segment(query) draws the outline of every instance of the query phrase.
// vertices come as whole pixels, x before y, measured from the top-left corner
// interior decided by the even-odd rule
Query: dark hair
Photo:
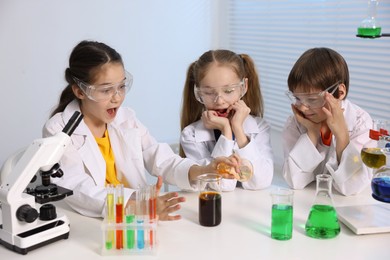
[[[293,92],[295,89],[300,88],[305,92],[309,92],[314,88],[320,90],[324,90],[339,81],[346,86],[346,98],[349,88],[349,72],[347,64],[343,57],[337,52],[328,48],[323,47],[321,48],[313,48],[306,51],[301,55],[292,68],[288,77],[288,89]],[[335,90],[334,97],[339,98],[339,92]]]
[[[53,111],[51,115],[52,116],[59,112],[63,112],[67,105],[76,98],[73,92],[72,87],[75,83],[73,76],[84,82],[90,83],[93,81],[95,74],[100,67],[108,63],[118,63],[123,64],[121,56],[118,52],[104,43],[93,41],[82,41],[74,47],[69,59],[69,67],[65,71],[65,79],[68,84],[62,92],[60,98],[59,103]]]

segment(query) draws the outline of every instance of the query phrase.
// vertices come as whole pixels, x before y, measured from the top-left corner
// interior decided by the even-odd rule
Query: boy
[[[330,48],[315,48],[305,51],[297,61],[290,72],[288,79],[289,91],[286,93],[292,102],[292,110],[294,115],[288,118],[283,131],[284,162],[283,169],[283,175],[289,186],[295,189],[302,189],[315,180],[316,174],[329,173],[333,178],[333,187],[343,195],[352,195],[361,192],[371,182],[372,171],[363,164],[360,156],[360,152],[365,143],[372,142],[372,148],[376,145],[369,137],[369,130],[372,126],[372,120],[369,114],[361,108],[346,99],[349,88],[349,73],[347,64],[340,54]]]

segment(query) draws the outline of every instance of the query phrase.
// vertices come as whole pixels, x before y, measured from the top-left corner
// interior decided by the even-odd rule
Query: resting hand
[[[228,118],[218,116],[217,112],[213,110],[207,110],[203,112],[202,115],[201,119],[206,129],[217,129],[221,131],[221,132],[228,129],[231,133],[229,119],[226,119]]]
[[[235,133],[237,132],[237,128],[242,128],[245,120],[248,116],[249,115],[251,110],[250,109],[243,100],[239,100],[239,101],[235,103],[229,107],[228,112],[232,114],[232,116],[230,120],[233,131]]]
[[[176,220],[181,219],[181,215],[169,215],[172,213],[179,210],[181,208],[179,203],[185,202],[185,198],[183,197],[179,197],[177,192],[172,192],[159,196],[160,191],[162,186],[162,177],[158,175],[158,179],[156,185],[157,200],[156,204],[157,210],[157,215],[159,220],[168,221]]]
[[[307,129],[307,134],[314,146],[316,146],[318,142],[318,139],[320,135],[321,125],[321,123],[316,123],[306,118],[305,118],[304,114],[293,105],[291,105],[292,110],[297,121]]]
[[[303,113],[293,105],[291,105],[292,110],[297,121],[301,124],[306,128],[308,132],[313,132],[320,133],[321,123],[316,123],[306,118],[305,117]]]
[[[326,121],[329,128],[335,136],[336,138],[349,136],[347,127],[343,113],[344,110],[341,107],[341,101],[333,97],[330,93],[326,93],[325,99],[327,103],[327,105],[322,108],[323,112],[327,115],[327,117]]]
[[[349,143],[350,139],[348,129],[343,113],[344,110],[342,109],[340,100],[334,98],[330,93],[326,93],[325,101],[326,100],[328,104],[324,107],[322,109],[327,116],[326,122],[329,128],[332,132],[336,139],[336,154],[339,163],[341,159],[342,153]]]

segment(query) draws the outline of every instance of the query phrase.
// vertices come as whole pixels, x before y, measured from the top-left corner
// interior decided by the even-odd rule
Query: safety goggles
[[[227,102],[233,102],[237,101],[242,98],[245,94],[245,85],[244,80],[241,80],[241,82],[227,86],[222,87],[217,89],[216,88],[208,87],[199,87],[195,86],[194,89],[194,93],[196,98],[200,103],[205,104],[212,104],[216,102],[217,102],[218,98],[222,98]]]
[[[75,77],[73,78],[76,83],[80,88],[87,96],[90,99],[94,101],[99,102],[110,100],[110,99],[117,94],[123,98],[129,91],[132,85],[133,79],[132,75],[126,71],[125,74],[125,78],[122,82],[114,84],[91,85],[82,81]]]
[[[331,91],[330,94],[334,95],[334,93],[338,88],[338,87],[341,83],[341,81],[339,81],[334,84],[326,89],[318,93],[294,93],[290,91],[286,92],[287,97],[290,99],[292,104],[296,106],[300,106],[303,105],[310,109],[320,108],[324,106],[326,102],[325,99],[325,93]]]

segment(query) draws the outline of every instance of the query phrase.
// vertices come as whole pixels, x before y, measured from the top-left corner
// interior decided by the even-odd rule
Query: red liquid
[[[149,199],[149,217],[151,221],[156,219],[156,198],[152,199]],[[153,246],[154,244],[154,238],[153,240],[154,235],[152,229],[149,233],[150,245]]]
[[[199,195],[199,219],[200,225],[205,226],[216,226],[220,224],[221,222],[221,194],[220,194],[216,192],[204,192]]]
[[[116,204],[116,223],[122,223],[123,221],[123,204]],[[123,230],[117,230],[116,233],[116,249],[123,249]]]

